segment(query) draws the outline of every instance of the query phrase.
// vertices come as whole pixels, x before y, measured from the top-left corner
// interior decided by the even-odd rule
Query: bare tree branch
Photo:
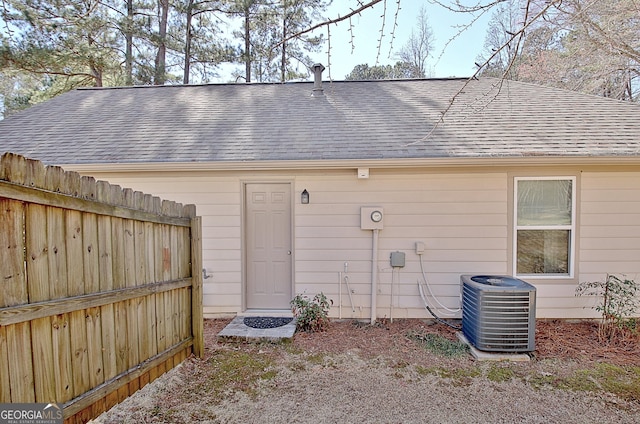
[[[472,80],[476,80],[482,69],[487,66],[500,51],[504,49],[517,38],[522,38],[526,30],[535,22],[539,19],[550,9],[558,3],[562,3],[562,0],[550,1],[533,17],[529,21],[525,21],[520,29],[516,32],[510,35],[510,38],[504,43],[487,59],[483,63],[479,65],[475,73],[465,81],[461,88],[457,91],[451,99],[437,122],[433,126],[429,133],[419,140],[408,144],[409,146],[425,142],[444,121],[446,115],[450,112],[456,101],[461,95]],[[498,90],[493,98],[489,100],[486,104],[490,104],[500,92],[504,81],[504,76],[508,72],[508,68],[496,86]],[[525,16],[528,16],[529,9],[531,6],[531,0],[528,0],[526,7],[527,8]],[[499,3],[499,1],[494,3]]]
[[[376,58],[375,65],[379,65],[379,60],[380,54],[382,47],[382,41],[384,37],[384,32],[386,20],[386,13],[387,5],[386,0],[383,0],[383,11],[381,16],[382,20],[382,23],[380,31],[379,29],[380,36],[377,41],[378,41],[377,52]]]
[[[347,19],[349,19],[355,15],[359,14],[363,11],[374,6],[384,0],[373,0],[369,2],[352,11],[344,16],[338,16],[337,18],[324,21],[306,29],[293,34],[288,36],[275,45],[274,47],[280,46],[290,40],[313,31],[324,26],[328,26],[332,24],[336,24]]]
[[[458,13],[469,13],[484,12],[492,8],[505,1],[506,0],[494,0],[484,4],[480,1],[474,5],[468,6],[461,4],[459,0],[454,1],[454,6],[443,2],[439,0],[429,0],[430,3],[435,4],[447,10]]]

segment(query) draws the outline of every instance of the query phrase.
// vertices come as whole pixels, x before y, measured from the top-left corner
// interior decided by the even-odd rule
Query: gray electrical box
[[[391,252],[390,257],[390,263],[392,267],[404,267],[405,265],[405,253],[403,252],[397,251],[395,252]]]

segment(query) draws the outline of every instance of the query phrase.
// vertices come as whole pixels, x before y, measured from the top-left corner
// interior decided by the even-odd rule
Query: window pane
[[[517,232],[517,274],[569,274],[569,268],[570,230],[521,230]]]
[[[545,225],[571,225],[572,209],[572,180],[519,180],[517,188],[517,226]]]

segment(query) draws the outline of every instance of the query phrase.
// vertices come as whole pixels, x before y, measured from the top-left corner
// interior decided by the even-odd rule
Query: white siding
[[[243,308],[242,221],[242,183],[248,181],[293,181],[294,216],[294,270],[295,292],[312,295],[321,291],[335,302],[330,315],[365,319],[370,318],[372,230],[360,230],[360,207],[379,206],[384,209],[384,228],[379,232],[377,313],[379,317],[429,317],[420,298],[417,281],[422,278],[419,256],[415,252],[415,242],[423,242],[425,246],[423,261],[426,277],[439,300],[452,309],[459,306],[460,274],[507,274],[510,254],[508,239],[511,233],[508,217],[512,212],[508,194],[509,178],[506,171],[463,172],[380,171],[371,168],[370,179],[358,179],[354,170],[244,173],[224,172],[120,174],[91,174],[98,178],[187,204],[194,203],[203,219],[203,263],[211,278],[204,280],[205,315],[241,313]],[[571,282],[531,281],[538,289],[537,317],[542,318],[578,318],[596,316],[592,308],[594,299],[574,297],[576,281],[591,281],[604,278],[607,273],[623,273],[636,280],[640,274],[640,173],[624,172],[584,172],[580,179],[578,247],[578,262],[576,280]],[[403,251],[406,256],[406,266],[394,272],[388,258],[392,251]],[[355,310],[352,312],[346,285],[340,277],[345,275],[345,262]],[[305,188],[310,194],[310,205],[300,205],[300,194]],[[391,312],[392,277],[394,298]]]
[[[506,273],[507,199],[507,174],[458,174],[376,173],[373,169],[369,179],[358,180],[353,173],[344,175],[299,176],[296,180],[296,191],[308,190],[311,197],[310,205],[296,205],[296,292],[311,294],[322,291],[334,300],[333,316],[340,314],[344,317],[366,318],[370,316],[372,230],[360,230],[360,206],[381,206],[384,210],[384,228],[379,232],[377,314],[381,317],[390,316],[392,270],[389,260],[391,251],[405,252],[406,266],[397,270],[393,291],[393,317],[428,317],[419,294],[417,280],[422,279],[419,257],[415,252],[415,242],[425,243],[424,266],[426,276],[436,294],[444,304],[451,308],[459,307],[459,276],[463,273]],[[356,311],[352,312],[346,285],[338,286],[346,262]]]
[[[622,274],[637,281],[640,277],[640,172],[615,172],[589,173],[585,172],[582,177],[582,197],[580,239],[580,281],[603,281],[607,274]]]

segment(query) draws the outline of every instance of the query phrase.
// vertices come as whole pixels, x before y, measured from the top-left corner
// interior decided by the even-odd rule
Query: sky
[[[331,43],[330,69],[331,79],[341,80],[358,64],[376,65],[376,57],[380,65],[393,64],[398,61],[394,54],[407,42],[417,25],[417,19],[421,6],[425,7],[429,25],[432,29],[435,40],[434,56],[429,58],[428,64],[433,70],[432,77],[470,77],[475,71],[475,63],[483,48],[487,27],[491,12],[479,17],[471,27],[457,36],[461,26],[467,25],[476,18],[472,15],[452,12],[428,0],[399,0],[400,8],[397,19],[398,26],[395,31],[393,43],[391,41],[393,22],[396,13],[398,0],[383,0],[372,8],[362,12],[360,16],[352,16],[353,32],[353,53],[350,41],[349,22],[345,21],[330,27]],[[326,18],[333,19],[343,16],[359,6],[357,0],[334,0],[333,5],[325,12]],[[327,66],[328,60],[327,53],[328,45],[326,40],[322,52],[310,55],[315,61]],[[383,22],[382,16],[386,5],[385,29],[379,55],[378,52],[378,41]],[[461,0],[461,4],[472,5],[478,1]],[[329,70],[325,70],[323,77],[329,79]],[[443,0],[444,3],[453,3],[453,0]],[[327,29],[322,29],[326,39]]]
[[[325,35],[325,42],[320,52],[309,54],[314,63],[322,63],[326,68],[323,74],[323,80],[342,80],[358,64],[379,65],[395,64],[397,51],[409,40],[411,33],[417,26],[417,17],[421,7],[425,7],[428,22],[434,34],[434,50],[426,65],[432,69],[431,77],[439,78],[456,77],[469,77],[474,74],[477,57],[482,51],[491,11],[481,16],[452,12],[429,0],[383,0],[374,6],[350,18],[353,29],[353,50],[348,19],[330,26],[330,58],[327,53],[329,46],[326,26],[316,31]],[[371,0],[333,0],[333,4],[324,12],[325,20],[332,20],[345,15],[358,8],[360,4]],[[235,64],[222,67],[218,82],[233,82],[232,72],[235,68],[242,74],[244,67]],[[459,0],[462,5],[476,5],[478,0]],[[397,12],[397,24],[392,44],[392,29]],[[383,24],[383,13],[385,16],[382,43],[378,41]],[[439,0],[445,4],[453,4],[455,0]],[[473,25],[461,32],[462,26],[468,26],[473,21]],[[314,79],[310,74],[308,80]],[[398,3],[401,8],[397,11]]]

